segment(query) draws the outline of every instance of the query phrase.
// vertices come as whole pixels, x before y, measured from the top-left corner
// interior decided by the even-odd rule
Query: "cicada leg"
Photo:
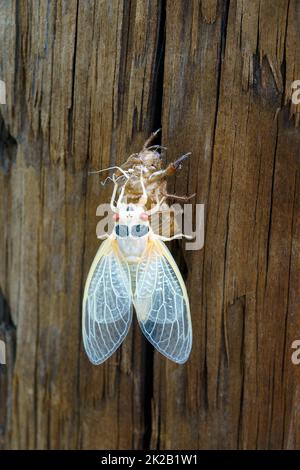
[[[155,206],[147,211],[146,212],[147,215],[152,215],[159,211],[163,202],[164,202],[165,198],[165,196],[164,196],[160,199],[159,200],[158,193],[157,191],[156,194],[156,202]]]
[[[183,161],[185,161],[191,154],[190,152],[181,156],[176,160],[168,165],[167,168],[155,172],[149,177],[149,181],[152,182],[166,178],[169,176],[174,175],[177,170],[181,168]]]
[[[177,234],[171,237],[166,237],[159,235],[155,234],[155,237],[163,241],[171,241],[175,239],[181,238],[192,239],[196,237],[189,235],[188,235],[181,233],[179,234]]]
[[[116,213],[117,211],[117,207],[114,203],[118,188],[118,186],[117,182],[114,182],[114,187],[110,203],[110,205],[112,212]]]
[[[148,198],[148,195],[146,190],[142,173],[142,171],[141,170],[140,182],[142,190],[142,195],[139,199],[138,204],[142,206],[142,207],[146,206]]]
[[[196,193],[192,194],[193,195],[184,196],[180,196],[175,194],[163,193],[166,198],[170,198],[178,200],[185,202],[195,197],[196,195]]]
[[[106,239],[110,237],[110,235],[106,234],[102,234],[104,235],[97,235],[97,238],[100,239]]]
[[[154,131],[146,141],[144,144],[143,149],[144,150],[148,148],[150,143],[154,140],[155,136],[162,130],[160,129],[156,129],[158,130]]]
[[[115,203],[115,199],[118,189],[118,185],[117,181],[114,181],[114,188],[111,199],[110,204],[111,209],[114,213],[118,212],[118,209],[121,203],[124,196],[125,189],[126,183],[123,185],[119,195],[116,205]]]

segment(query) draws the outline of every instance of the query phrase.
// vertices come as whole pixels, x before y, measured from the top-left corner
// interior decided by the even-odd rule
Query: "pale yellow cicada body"
[[[83,302],[82,335],[86,352],[92,364],[101,364],[113,354],[123,341],[130,327],[134,307],[140,327],[145,336],[159,352],[176,363],[182,364],[188,359],[192,345],[192,329],[188,296],[182,276],[169,250],[163,242],[168,239],[154,233],[149,222],[149,216],[160,210],[162,201],[158,199],[154,208],[146,211],[147,193],[141,176],[142,195],[137,204],[123,202],[125,184],[122,189],[116,205],[113,204],[119,187],[116,182],[111,202],[111,208],[114,213],[114,230],[101,245],[91,266],[85,286]],[[172,238],[181,238],[184,234],[178,234]]]

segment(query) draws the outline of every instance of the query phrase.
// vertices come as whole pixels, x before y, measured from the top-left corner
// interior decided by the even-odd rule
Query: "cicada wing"
[[[134,296],[134,304],[140,326],[145,336],[154,346],[157,350],[170,359],[181,364],[185,362],[188,358],[191,350],[192,342],[192,329],[189,303],[186,288],[184,282],[177,266],[171,254],[162,241],[156,240],[151,241],[143,259],[138,265],[136,275],[136,288]]]
[[[97,365],[103,362],[113,354],[123,341],[128,331],[132,317],[132,300],[130,276],[129,269],[127,263],[123,261],[113,240],[108,239],[103,242],[98,251],[90,269],[85,287],[83,302],[82,330],[83,340],[86,352],[91,362]]]

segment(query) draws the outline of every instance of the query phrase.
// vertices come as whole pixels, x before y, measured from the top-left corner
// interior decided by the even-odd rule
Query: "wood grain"
[[[176,191],[197,191],[197,201],[206,205],[206,238],[203,252],[184,252],[195,336],[191,360],[182,369],[155,357],[155,384],[152,446],[166,448],[215,448],[236,449],[299,447],[296,415],[299,379],[290,358],[291,337],[299,332],[299,253],[294,252],[299,243],[299,233],[294,221],[298,220],[297,203],[299,188],[299,132],[289,119],[289,103],[283,103],[286,80],[283,63],[289,71],[293,65],[286,62],[293,54],[285,41],[290,33],[288,2],[277,2],[274,9],[269,2],[229,2],[221,2],[215,22],[211,24],[201,12],[199,2],[182,2],[167,2],[167,31],[165,61],[163,115],[164,143],[171,142],[170,152],[192,151],[194,157],[188,170],[176,182]],[[294,14],[299,16],[299,9],[294,2],[289,2]],[[292,447],[288,436],[291,428],[293,436]]]
[[[300,290],[299,105],[291,104],[292,82],[300,78],[300,6],[297,0],[262,1],[222,0],[48,0],[0,0],[0,79],[6,82],[7,104],[0,107],[0,255],[0,338],[7,340],[8,364],[0,367],[0,448],[29,449],[142,449],[217,449],[294,449],[300,447],[300,372],[291,361],[291,344],[300,335]],[[184,274],[191,302],[194,336],[192,356],[185,366],[176,366],[152,350],[141,335],[135,322],[122,348],[101,367],[92,366],[84,355],[81,338],[81,302],[84,280],[99,243],[95,237],[97,204],[108,201],[112,187],[99,185],[99,177],[88,172],[123,162],[132,152],[137,151],[148,134],[162,124],[162,143],[168,147],[167,160],[191,150],[192,157],[169,187],[178,194],[197,192],[196,202],[206,204],[205,247],[200,251],[186,251],[180,241],[170,246]]]

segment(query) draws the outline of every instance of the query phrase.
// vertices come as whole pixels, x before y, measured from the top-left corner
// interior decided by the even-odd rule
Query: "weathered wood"
[[[5,224],[5,231],[2,235],[2,252],[6,262],[1,268],[1,285],[10,306],[12,319],[17,327],[17,353],[14,374],[12,421],[7,423],[7,447],[19,448],[142,447],[144,437],[144,368],[145,355],[141,335],[131,332],[122,350],[101,368],[93,367],[82,352],[80,326],[82,286],[88,269],[99,243],[95,237],[97,204],[107,201],[111,188],[100,186],[98,176],[87,176],[87,172],[119,162],[141,144],[154,126],[156,66],[159,56],[159,33],[161,8],[159,2],[93,1],[18,2],[1,2],[1,29],[3,54],[1,68],[7,87],[8,105],[1,109],[6,129],[16,142],[17,151],[13,163],[8,149],[4,149],[4,159],[9,160],[10,170],[1,175],[2,220]]]
[[[299,35],[294,26],[300,15],[299,5],[295,2],[259,2],[238,2],[221,2],[214,22],[208,22],[198,2],[167,2],[167,31],[165,61],[163,115],[164,143],[169,143],[170,153],[191,150],[194,156],[184,178],[176,179],[176,191],[197,191],[197,201],[206,204],[206,237],[204,251],[183,253],[188,267],[187,281],[190,292],[195,338],[191,361],[182,369],[157,358],[155,363],[154,430],[152,445],[167,448],[263,448],[299,447],[299,416],[296,411],[300,385],[295,366],[291,363],[290,344],[299,330],[299,231],[294,222],[298,220],[299,166],[299,132],[289,119],[289,103],[283,104],[284,96],[296,76],[290,72],[297,59],[296,71],[299,64]],[[290,76],[285,76],[283,63]]]
[[[7,105],[0,105],[0,242],[1,266],[0,338],[7,339],[9,363],[0,369],[0,448],[175,448],[291,448],[300,447],[299,370],[291,361],[291,343],[300,336],[300,292],[299,105],[291,104],[291,83],[300,77],[300,4],[296,1],[190,0],[68,0],[38,1],[0,0],[0,79],[6,81]],[[94,367],[87,360],[81,344],[81,296],[86,275],[99,243],[95,237],[97,204],[108,201],[112,186],[101,187],[98,177],[87,172],[123,162],[131,152],[138,151],[148,133],[163,124],[162,141],[168,148],[169,161],[189,150],[194,155],[171,185],[178,194],[197,192],[197,202],[206,204],[206,242],[203,251],[185,251],[181,242],[172,243],[172,249],[185,275],[191,301],[194,336],[192,355],[186,366],[176,366],[151,350],[135,323],[121,350],[102,366]]]

